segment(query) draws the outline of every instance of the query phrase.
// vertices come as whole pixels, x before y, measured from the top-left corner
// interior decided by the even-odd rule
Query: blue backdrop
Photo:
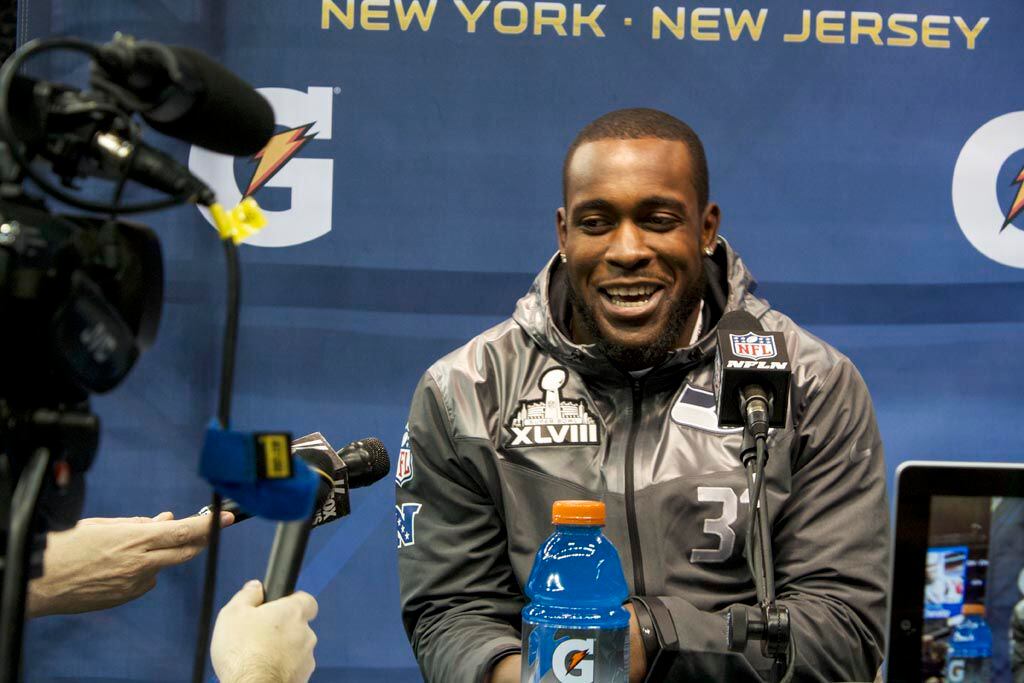
[[[272,214],[272,226],[243,251],[244,301],[234,416],[238,428],[323,432],[337,446],[366,435],[380,435],[396,458],[410,394],[423,370],[434,360],[507,315],[554,248],[562,155],[577,130],[599,114],[624,106],[649,106],[675,113],[701,133],[708,151],[713,199],[723,207],[722,233],[746,259],[771,303],[852,357],[873,392],[891,471],[904,459],[1017,460],[1022,456],[1017,422],[1022,364],[1015,337],[1024,327],[1024,213],[999,231],[1018,197],[1017,177],[1024,166],[1024,103],[1020,91],[1022,3],[999,0],[889,0],[866,3],[767,0],[700,9],[653,2],[553,3],[428,0],[176,0],[21,0],[18,39],[66,33],[104,42],[116,31],[205,49],[269,95],[283,134],[270,159],[232,161],[147,133],[147,140],[186,160],[224,196],[241,193],[278,161],[279,170],[254,195]],[[94,403],[104,422],[101,454],[89,477],[89,515],[189,514],[209,496],[196,474],[197,449],[215,406],[223,298],[222,254],[209,225],[195,208],[144,217],[161,235],[167,264],[167,297],[158,341],[123,385]],[[352,517],[314,533],[300,584],[319,598],[317,681],[418,681],[419,676],[399,620],[391,487],[387,483],[355,492]],[[38,620],[27,631],[30,680],[183,680],[188,676],[202,563],[165,571],[156,590],[134,603],[101,614]],[[218,605],[248,578],[262,576],[273,526],[255,520],[225,533]],[[33,70],[81,85],[86,70],[74,60],[54,60]]]

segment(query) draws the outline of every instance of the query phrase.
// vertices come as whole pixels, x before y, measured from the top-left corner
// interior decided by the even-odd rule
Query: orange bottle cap
[[[562,524],[592,526],[604,526],[606,517],[605,504],[599,501],[581,500],[563,500],[554,502],[552,509],[552,524]]]
[[[969,603],[963,605],[962,612],[965,615],[975,615],[984,616],[986,612],[984,605],[980,604]]]

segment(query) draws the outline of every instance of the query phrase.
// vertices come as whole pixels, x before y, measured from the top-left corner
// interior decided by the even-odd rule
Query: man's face
[[[558,210],[556,222],[560,249],[566,256],[571,299],[574,308],[573,337],[579,343],[600,343],[612,359],[630,369],[638,369],[658,363],[669,350],[687,345],[704,285],[702,250],[714,244],[719,220],[719,208],[711,203],[700,213],[688,149],[683,142],[646,138],[631,140],[602,140],[581,144],[569,162],[566,180],[566,206]]]

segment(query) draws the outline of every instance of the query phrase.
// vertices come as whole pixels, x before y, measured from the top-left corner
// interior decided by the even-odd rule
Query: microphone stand
[[[728,633],[728,646],[731,651],[743,652],[751,639],[761,641],[761,654],[773,660],[770,676],[771,683],[786,683],[792,679],[796,655],[790,625],[789,611],[785,606],[776,604],[773,556],[768,520],[767,501],[767,488],[763,483],[769,454],[765,437],[753,437],[748,427],[744,427],[741,460],[746,472],[750,502],[750,511],[746,533],[746,554],[755,585],[760,617],[749,618],[745,606],[733,605],[727,613]]]

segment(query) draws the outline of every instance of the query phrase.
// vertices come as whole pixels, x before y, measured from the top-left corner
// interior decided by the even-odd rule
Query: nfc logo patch
[[[396,505],[396,520],[397,546],[399,549],[405,547],[415,545],[415,520],[416,516],[420,511],[423,505],[416,503],[405,503],[407,504]]]

